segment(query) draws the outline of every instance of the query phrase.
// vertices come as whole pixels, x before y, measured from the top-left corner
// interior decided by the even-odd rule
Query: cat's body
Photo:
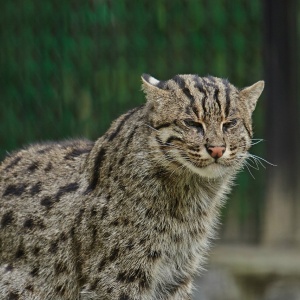
[[[26,299],[31,300],[58,299],[108,299],[129,300],[190,299],[192,278],[200,267],[208,247],[209,238],[213,237],[213,232],[224,196],[229,190],[231,182],[238,170],[242,167],[251,143],[251,115],[263,87],[262,81],[240,92],[226,81],[213,77],[200,78],[194,75],[182,75],[165,82],[160,82],[145,74],[143,87],[149,101],[143,106],[132,110],[115,121],[106,134],[94,143],[82,140],[59,143],[35,145],[7,157],[0,167],[0,299]]]

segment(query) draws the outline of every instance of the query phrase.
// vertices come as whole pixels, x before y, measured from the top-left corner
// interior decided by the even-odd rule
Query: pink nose
[[[219,158],[223,156],[224,153],[226,148],[223,146],[209,146],[207,149],[207,150],[211,157],[215,158]]]

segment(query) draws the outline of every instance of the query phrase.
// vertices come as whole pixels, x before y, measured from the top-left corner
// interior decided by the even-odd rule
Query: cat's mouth
[[[224,159],[217,159],[209,158],[200,160],[186,159],[181,158],[180,157],[179,162],[192,172],[197,174],[201,176],[201,177],[212,178],[216,178],[224,176],[229,170],[232,165],[227,163],[226,163]]]

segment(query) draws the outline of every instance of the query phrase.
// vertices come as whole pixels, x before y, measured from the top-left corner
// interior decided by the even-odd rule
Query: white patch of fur
[[[148,81],[151,85],[157,86],[157,85],[161,82],[153,77],[149,76]]]

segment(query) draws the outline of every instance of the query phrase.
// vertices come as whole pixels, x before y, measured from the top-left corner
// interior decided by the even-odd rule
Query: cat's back
[[[93,143],[85,140],[74,140],[65,142],[40,144],[34,145],[14,153],[5,158],[0,167],[0,203],[1,207],[0,212],[0,233],[5,236],[5,240],[9,243],[18,235],[23,237],[28,236],[45,235],[45,228],[52,228],[55,232],[63,223],[68,224],[67,219],[71,214],[71,208],[79,205],[78,196],[81,192],[82,182],[85,178],[82,172],[85,159],[91,150]]]

